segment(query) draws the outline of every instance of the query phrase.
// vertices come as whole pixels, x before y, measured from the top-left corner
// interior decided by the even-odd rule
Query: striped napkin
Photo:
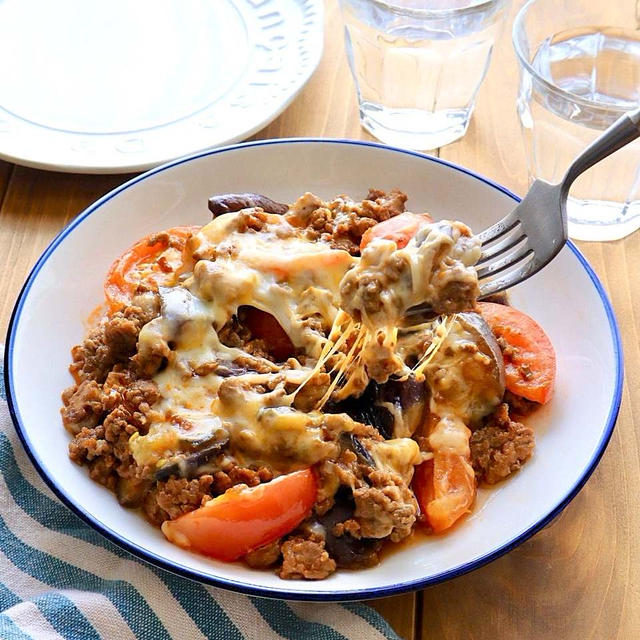
[[[60,502],[42,481],[27,457],[16,435],[7,409],[3,371],[0,364],[0,638],[7,640],[41,639],[116,640],[148,639],[153,640],[176,639],[197,640],[207,638],[224,640],[259,639],[341,640],[346,639],[378,640],[399,638],[380,615],[369,607],[358,603],[330,604],[289,602],[250,597],[202,585],[150,566],[112,544],[86,525]]]

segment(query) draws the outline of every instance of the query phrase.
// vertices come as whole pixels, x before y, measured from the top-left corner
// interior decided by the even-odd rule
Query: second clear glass
[[[587,4],[582,0],[530,0],[520,11],[514,23],[513,38],[521,73],[517,106],[526,148],[530,181],[540,178],[552,183],[559,182],[573,159],[619,117],[640,105],[640,2],[636,0],[593,0]],[[567,206],[569,236],[578,240],[606,241],[620,239],[640,229],[640,140],[636,140],[590,169],[577,179],[571,189]]]
[[[372,135],[386,143],[421,150],[436,149],[465,135],[471,117],[477,92],[487,72],[495,39],[509,5],[509,0],[340,0],[345,24],[346,48],[358,95],[361,123]]]

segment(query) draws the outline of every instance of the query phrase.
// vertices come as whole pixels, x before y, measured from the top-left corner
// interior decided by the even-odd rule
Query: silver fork
[[[476,266],[482,298],[520,283],[536,273],[549,263],[563,247],[567,239],[567,221],[566,206],[569,189],[575,179],[590,167],[640,136],[640,108],[624,115],[615,122],[574,160],[559,184],[551,184],[539,179],[535,180],[525,197],[514,210],[498,222],[477,235],[482,244],[482,254]]]

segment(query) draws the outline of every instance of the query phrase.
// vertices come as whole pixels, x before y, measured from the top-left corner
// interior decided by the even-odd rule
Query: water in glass
[[[361,121],[364,127],[377,138],[390,144],[423,150],[434,149],[462,137],[468,126],[476,95],[488,68],[493,44],[507,2],[500,0],[471,0],[418,2],[414,0],[341,0],[345,25],[347,54],[357,89]]]
[[[539,78],[523,72],[521,81],[518,108],[527,146],[530,178],[542,178],[550,182],[559,182],[572,159],[623,113],[637,107],[640,102],[640,32],[626,29],[589,26],[567,30],[550,37],[543,41],[533,56],[531,63]],[[640,139],[587,171],[572,186],[567,207],[570,237],[586,240],[612,240],[624,237],[640,227]]]

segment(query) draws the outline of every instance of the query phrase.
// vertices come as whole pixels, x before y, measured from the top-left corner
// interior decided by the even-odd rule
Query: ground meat
[[[106,319],[90,332],[83,342],[72,349],[73,362],[70,367],[70,371],[78,381],[91,380],[102,383],[116,364],[127,364],[136,351],[136,344],[138,335],[142,326],[150,320],[148,312],[139,307],[130,306]]]
[[[278,539],[249,552],[244,558],[245,562],[252,568],[267,568],[273,565],[279,560],[281,552],[281,541]]]
[[[529,400],[521,396],[513,394],[509,391],[505,392],[504,400],[509,406],[509,412],[510,414],[521,418],[529,415],[538,409],[541,405],[534,401]]]
[[[159,400],[160,394],[158,389],[155,383],[149,380],[136,380],[123,390],[123,398],[125,404],[129,409],[136,424],[139,429],[142,425],[146,425],[146,415],[153,404]]]
[[[83,380],[79,386],[72,386],[64,392],[62,397],[64,405],[61,411],[64,426],[72,434],[76,435],[84,428],[91,429],[99,424],[105,412],[104,400],[105,400],[101,385],[94,380]]]
[[[211,475],[204,475],[192,480],[180,478],[171,478],[165,482],[158,482],[156,486],[155,497],[158,506],[166,515],[165,519],[175,519],[180,516],[199,507],[212,497],[210,490],[214,480]]]
[[[462,279],[451,281],[439,291],[437,302],[433,307],[436,312],[446,314],[460,312],[458,311],[473,309],[478,295],[478,283],[473,279],[470,280]]]
[[[251,231],[258,232],[264,228],[267,222],[268,216],[261,208],[250,208],[241,211],[234,219],[234,226],[237,231],[241,233],[246,233]]]
[[[221,494],[233,486],[240,484],[244,484],[251,487],[256,486],[261,483],[267,482],[273,479],[273,472],[266,467],[262,466],[255,469],[240,466],[228,460],[222,463],[220,470],[213,473],[214,482],[212,486],[212,492],[215,496]]]
[[[490,484],[496,483],[506,477],[519,468],[531,455],[535,444],[533,430],[518,422],[512,421],[509,416],[508,405],[502,403],[490,418],[486,425],[474,432],[471,437],[470,442],[472,465],[479,481],[483,480]]]
[[[299,197],[290,209],[290,211],[286,214],[286,218],[295,226],[300,227],[313,227],[313,217],[315,212],[324,205],[321,199],[309,192],[307,192]]]
[[[389,471],[375,470],[367,476],[371,486],[356,488],[353,492],[355,503],[355,520],[360,526],[359,536],[369,538],[382,538],[389,537],[393,542],[397,542],[407,537],[411,532],[417,516],[417,504],[413,493],[398,474]],[[349,532],[354,535],[353,526]]]
[[[362,215],[360,212],[352,210],[340,211],[335,217],[332,227],[331,233],[327,233],[321,234],[320,238],[330,243],[332,247],[348,251],[352,255],[359,255],[360,251],[360,244],[362,237],[367,230],[377,224],[376,220]]]
[[[144,497],[143,509],[148,520],[153,524],[160,525],[164,520],[177,518],[182,514],[198,508],[202,502],[222,494],[228,489],[237,485],[255,486],[273,479],[273,474],[267,467],[260,467],[256,469],[241,467],[226,456],[213,462],[213,467],[219,466],[220,470],[205,474],[193,479],[182,478],[174,475],[167,480],[155,482],[148,492]]]
[[[336,562],[328,556],[323,540],[311,540],[296,536],[283,543],[282,548],[283,562],[278,575],[284,579],[324,579],[336,570]]]
[[[315,467],[318,481],[318,490],[315,510],[318,515],[323,515],[334,506],[334,496],[341,486],[350,488],[361,487],[368,487],[370,483],[367,479],[367,475],[376,471],[370,464],[365,463],[354,449],[352,437],[356,437],[360,442],[361,446],[366,449],[363,443],[370,441],[380,442],[384,439],[375,427],[355,422],[350,425],[349,437],[340,436],[341,450],[340,455],[336,459],[323,461]],[[335,437],[345,430],[343,414],[325,414],[325,425],[329,438]]]
[[[387,195],[384,191],[371,190],[363,202],[356,202],[345,196],[341,196],[330,202],[324,202],[312,194],[306,193],[294,203],[286,217],[295,226],[305,228],[305,236],[311,240],[318,240],[329,243],[332,247],[346,250],[353,255],[359,255],[359,247],[362,236],[368,229],[378,223],[403,212],[407,196],[401,191],[393,190]]]
[[[159,398],[157,386],[149,380],[136,380],[132,371],[110,372],[102,386],[90,381],[83,382],[73,394],[68,389],[63,395],[68,405],[62,410],[68,412],[78,396],[78,404],[85,393],[98,394],[94,384],[100,389],[100,404],[103,412],[108,412],[102,423],[91,426],[80,426],[76,432],[75,427],[78,423],[70,423],[70,427],[76,434],[69,446],[70,459],[79,464],[86,464],[91,478],[113,490],[117,489],[119,478],[137,478],[141,472],[130,453],[129,440],[135,432],[146,433],[147,427],[147,413],[152,405]]]
[[[363,202],[363,209],[369,216],[379,221],[385,220],[404,212],[407,199],[407,195],[399,189],[392,189],[388,194],[383,191],[375,189],[370,189],[367,196]]]

